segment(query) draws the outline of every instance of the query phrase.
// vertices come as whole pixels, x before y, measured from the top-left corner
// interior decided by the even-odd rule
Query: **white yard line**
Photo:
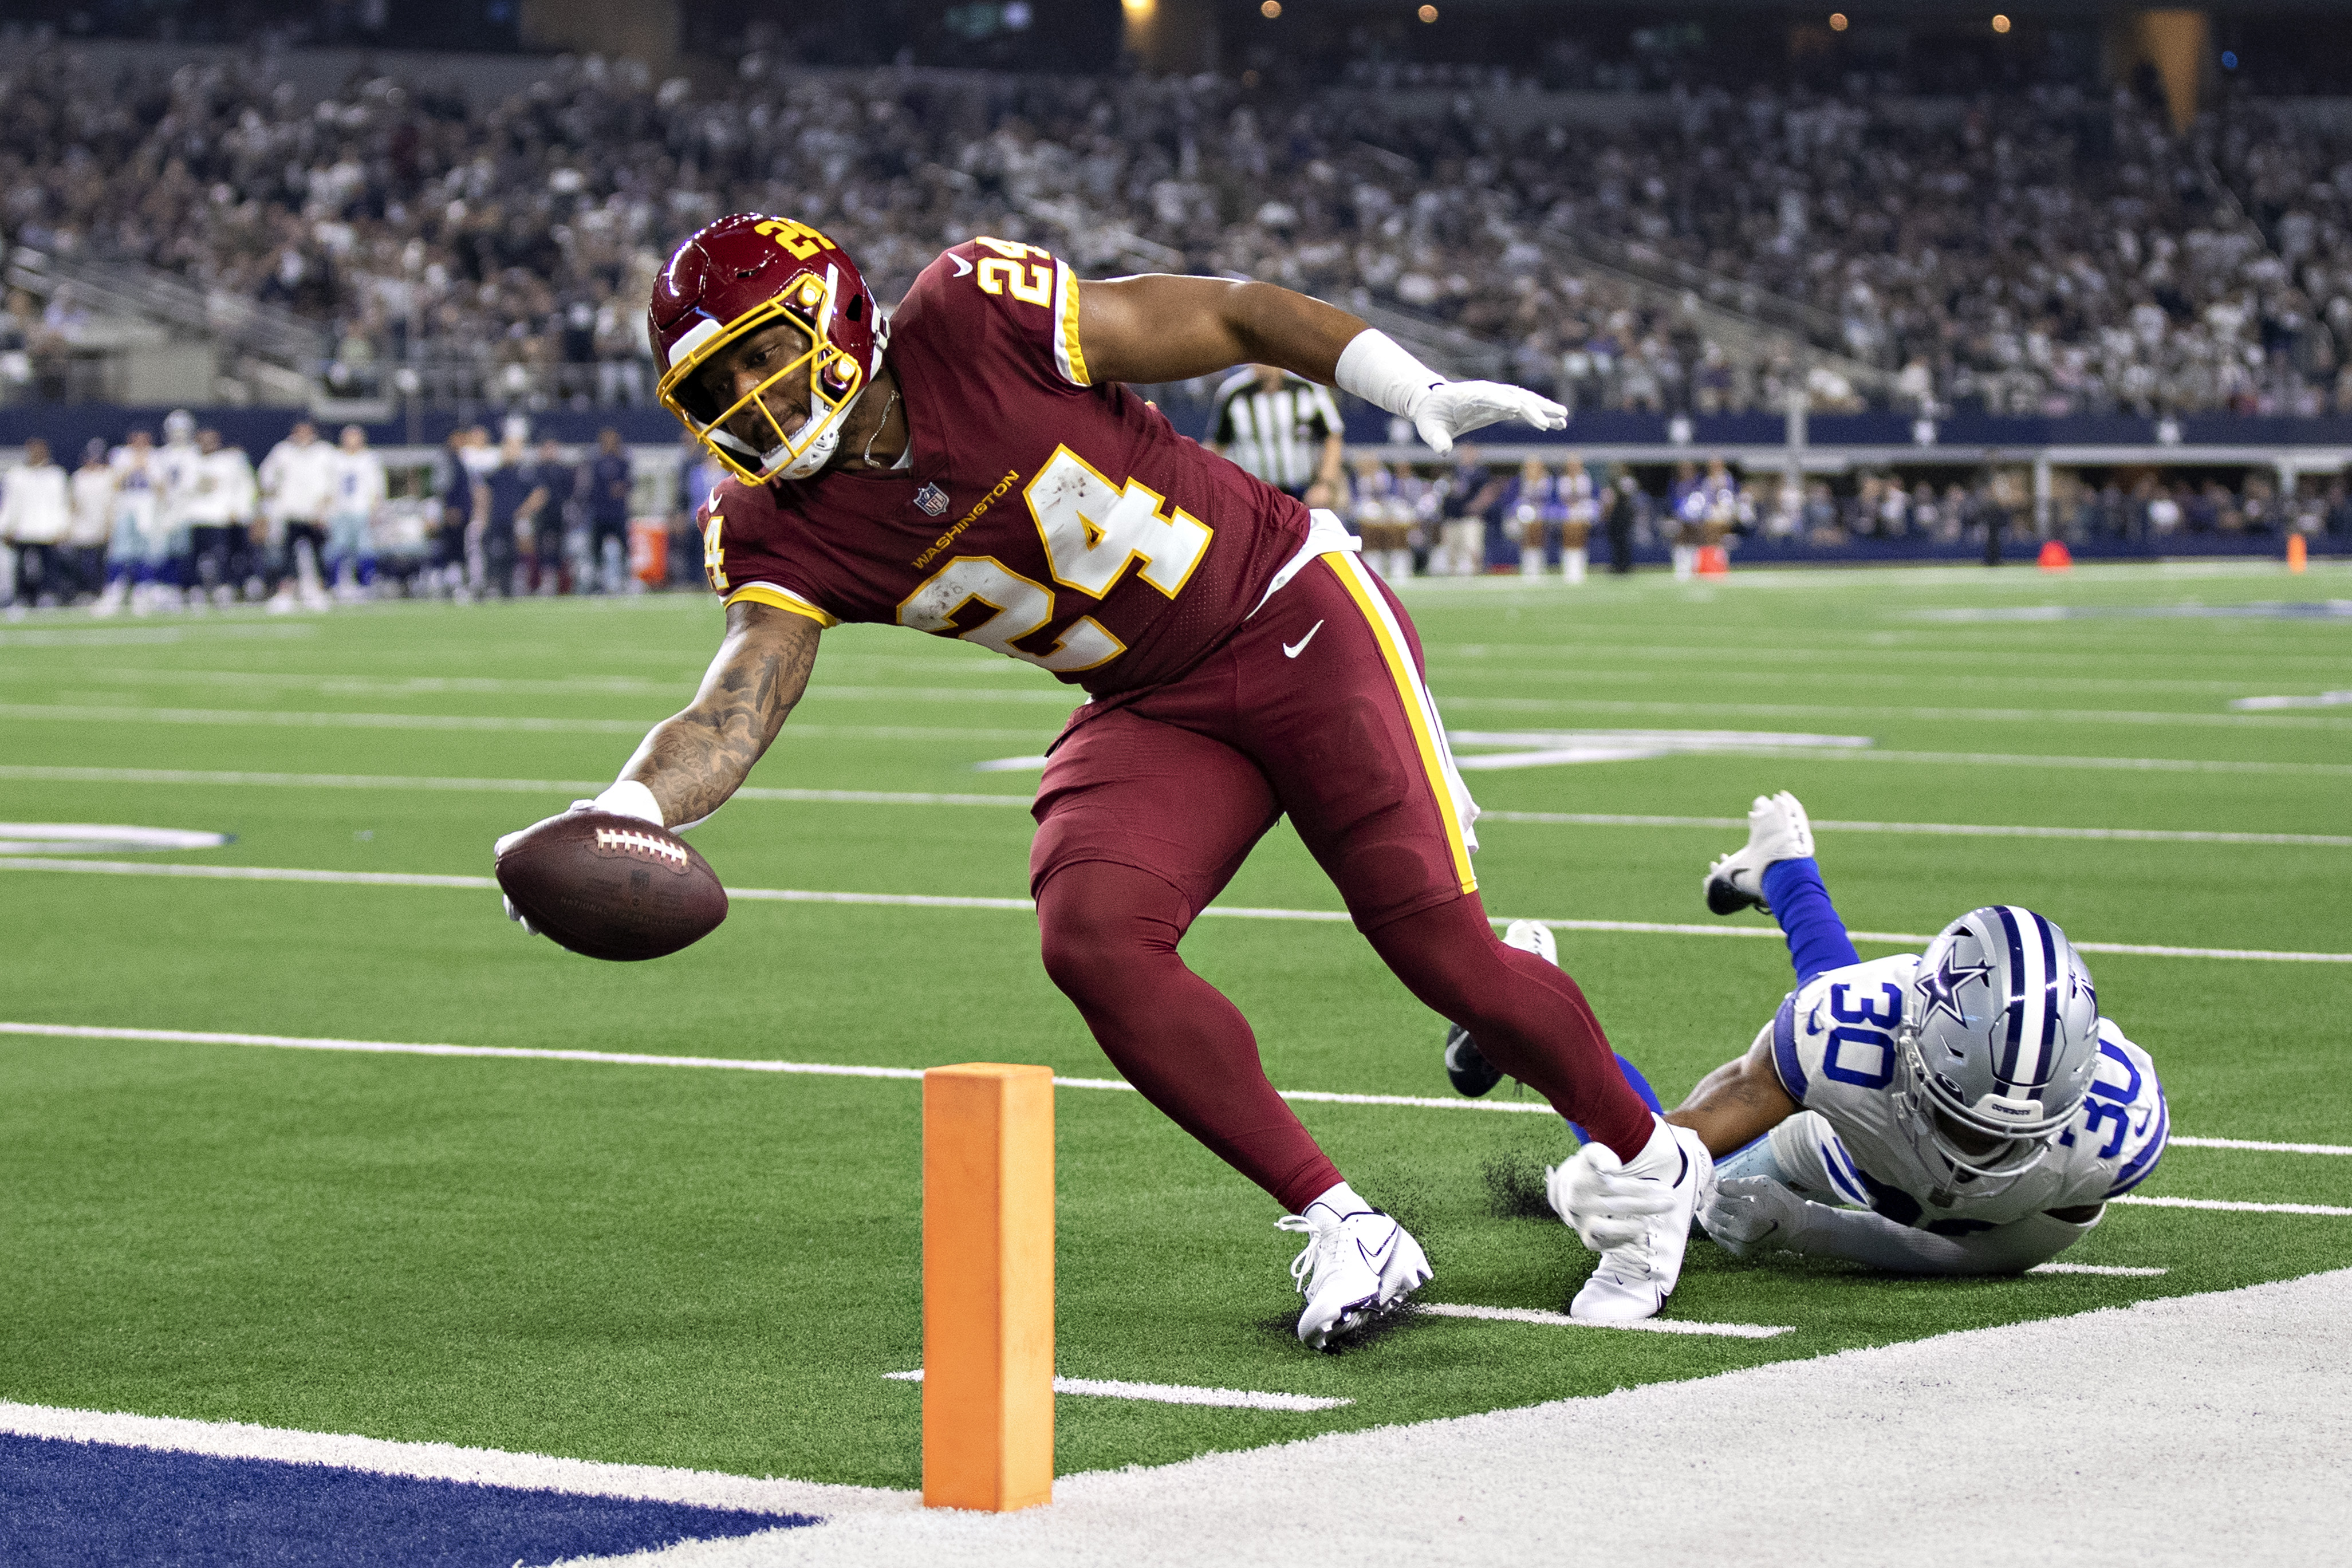
[[[2118,1266],[2049,1261],[2031,1267],[2025,1271],[2030,1274],[2054,1275],[2080,1275],[2137,1278],[2165,1277],[2168,1269],[2161,1267]]]
[[[123,707],[89,705],[0,703],[0,720],[111,724],[165,724],[480,732],[642,735],[660,719],[603,719]],[[1014,741],[1038,739],[1040,729],[990,729],[800,724],[793,728],[795,735],[840,739]]]
[[[2260,1203],[2168,1196],[2152,1196],[2134,1194],[2108,1199],[2109,1203],[2126,1205],[2242,1213],[2253,1213],[2323,1216],[2352,1217],[2352,1207],[2294,1203]]]
[[[778,1513],[795,1512],[836,1517],[847,1512],[919,1507],[917,1494],[880,1489],[742,1477],[716,1472],[611,1463],[438,1443],[411,1442],[230,1423],[55,1407],[0,1400],[0,1433],[217,1457],[322,1465],[383,1475]]]
[[[1767,1339],[1794,1331],[1792,1327],[1708,1322],[1661,1318],[1619,1322],[1587,1322],[1560,1312],[1541,1310],[1415,1301],[1411,1309],[1414,1313],[1443,1317],[1545,1326],[1748,1339]]]
[[[1352,1405],[1353,1398],[1319,1396],[1195,1386],[1056,1376],[1052,1380],[1055,1394],[1179,1405],[1294,1412],[1312,1412]],[[911,1383],[922,1383],[924,1373],[919,1369],[884,1373],[890,1380]]]
[[[789,1075],[919,1081],[922,1068],[554,1048],[383,1041],[240,1032],[198,1031],[0,1020],[0,1036],[247,1047],[360,1054],[569,1062],[593,1065],[741,1071]],[[1277,1089],[1282,1097],[1294,1102],[1549,1116],[1557,1113],[1542,1100],[1479,1100]],[[2330,1155],[2352,1152],[2343,1146],[2175,1136],[2171,1145],[2239,1151],[2279,1152]],[[2197,1200],[2125,1196],[2114,1202],[2328,1215],[2352,1212],[2308,1205],[2241,1205]],[[1131,1093],[1134,1088],[1123,1079],[1056,1076],[1053,1084],[1061,1089]],[[1519,1309],[1445,1308],[1457,1315]]]
[[[600,792],[610,781],[562,780],[0,764],[0,781],[250,787],[334,788],[368,790],[569,795]],[[2352,836],[2210,830],[1894,822],[1814,819],[1815,829],[1874,834],[2352,847]],[[751,801],[1030,808],[1034,795],[999,793],[971,794],[745,786],[730,798]],[[1486,809],[1479,816],[1482,823],[1746,831],[1745,817],[1549,812]],[[979,771],[1013,771],[1016,761],[1031,772],[1044,764],[1041,756],[976,764]]]
[[[1915,707],[1521,697],[1486,697],[1449,694],[1444,700],[1448,710],[1529,712],[1559,711],[1683,717],[1710,715],[1774,719],[1831,719],[1843,723],[1875,719],[1901,721],[2022,723],[2053,725],[2106,723],[2136,726],[2326,730],[2352,729],[2352,718],[2282,716],[2264,710],[2219,712],[2060,709]]]
[[[592,795],[606,787],[610,781],[525,779],[85,767],[0,764],[0,781],[263,787],[330,788],[400,791],[462,792]],[[751,801],[1030,808],[1034,796],[1024,794],[955,794],[744,786],[730,798]]]
[[[2176,1134],[2168,1138],[2168,1145],[2176,1146],[2336,1156],[2352,1156],[2352,1146],[2311,1142],[2259,1141],[2184,1136]]]
[[[485,891],[496,889],[495,879],[463,875],[322,870],[309,868],[0,857],[0,869],[205,879],[455,889]],[[739,900],[1030,912],[1035,909],[1033,900],[1013,898],[745,888],[729,888],[729,898]],[[2076,950],[2095,953],[2267,962],[2352,963],[2352,953],[2211,948],[2074,941]],[[1772,927],[1542,918],[1536,922],[1558,931],[1779,940],[1782,934]],[[1320,923],[1348,923],[1351,918],[1344,911],[1211,905],[1201,916]],[[1852,931],[1847,933],[1853,942],[1919,947],[1934,940],[1933,934]],[[1513,917],[1494,916],[1489,923],[1507,926]]]

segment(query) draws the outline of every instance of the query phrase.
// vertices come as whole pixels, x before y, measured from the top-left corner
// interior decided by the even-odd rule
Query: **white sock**
[[[1345,1181],[1331,1186],[1309,1203],[1308,1209],[1321,1205],[1336,1216],[1343,1218],[1355,1214],[1370,1212],[1372,1206],[1358,1196]]]

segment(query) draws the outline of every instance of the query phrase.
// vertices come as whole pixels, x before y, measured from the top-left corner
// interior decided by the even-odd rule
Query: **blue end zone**
[[[1654,1113],[1664,1114],[1664,1108],[1657,1095],[1640,1070],[1621,1054],[1615,1057],[1620,1068],[1628,1084]],[[1590,1142],[1590,1136],[1582,1127],[1571,1121],[1568,1123],[1580,1143]]]
[[[817,1522],[815,1518],[401,1477],[273,1460],[239,1459],[0,1434],[0,1561],[16,1568],[110,1568],[168,1563],[191,1568],[348,1564],[357,1568],[501,1568],[643,1551],[698,1538],[729,1537]]]

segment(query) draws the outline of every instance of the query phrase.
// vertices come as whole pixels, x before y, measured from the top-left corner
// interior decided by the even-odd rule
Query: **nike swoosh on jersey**
[[[1305,637],[1299,639],[1297,644],[1283,644],[1283,651],[1286,658],[1297,658],[1319,630],[1324,622],[1319,619]]]
[[[972,262],[964,257],[951,255],[950,258],[954,265],[956,277],[970,275],[974,269]]]

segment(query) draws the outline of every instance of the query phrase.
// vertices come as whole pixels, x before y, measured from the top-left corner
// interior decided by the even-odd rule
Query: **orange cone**
[[[2300,532],[2289,534],[2286,545],[2286,562],[2288,572],[2294,574],[2300,574],[2305,572],[2307,560],[2307,545],[2304,536]]]
[[[2071,569],[2072,558],[2068,547],[2060,540],[2053,539],[2044,542],[2040,550],[2037,563],[2042,570],[2048,572],[2062,572]]]

